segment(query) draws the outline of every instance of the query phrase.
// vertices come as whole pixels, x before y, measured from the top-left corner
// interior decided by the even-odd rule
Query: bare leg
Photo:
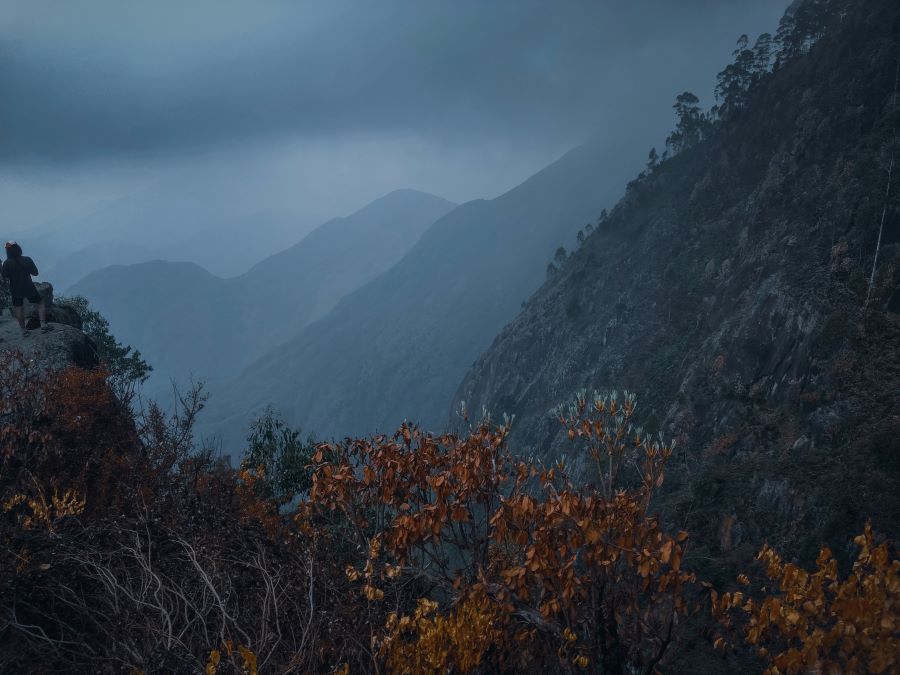
[[[14,317],[19,324],[22,330],[26,330],[25,329],[24,307],[13,307],[12,309]]]
[[[42,325],[46,324],[46,306],[43,298],[37,305],[37,309],[39,320]]]

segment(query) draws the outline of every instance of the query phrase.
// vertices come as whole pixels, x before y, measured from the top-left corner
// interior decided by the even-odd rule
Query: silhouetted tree
[[[599,218],[598,219],[598,226],[604,224],[608,219],[608,213],[606,209],[603,209],[600,214]]]
[[[771,65],[773,46],[773,39],[771,33],[762,33],[758,38],[753,49],[753,74],[758,80],[769,71]]]
[[[775,39],[780,48],[777,54],[776,66],[779,66],[810,49],[825,33],[830,22],[844,17],[848,6],[848,0],[805,0],[787,12],[781,20]]]
[[[554,255],[554,261],[560,268],[564,265],[567,259],[567,254],[566,250],[562,245],[556,251]]]
[[[776,60],[776,67],[782,65],[793,58],[800,53],[800,45],[797,39],[797,35],[794,14],[790,12],[784,15],[780,21],[778,29],[776,33],[776,41],[779,47]]]
[[[719,117],[726,118],[743,108],[746,103],[747,94],[755,77],[755,52],[747,48],[748,38],[745,33],[737,40],[737,47],[734,52],[735,61],[718,74],[715,96],[720,103],[716,109]]]
[[[744,50],[746,50],[749,43],[749,38],[747,34],[742,34],[738,39],[736,48],[732,54],[734,57],[738,57]]]
[[[702,139],[704,118],[700,110],[698,97],[692,93],[687,91],[677,96],[676,101],[673,107],[676,113],[677,121],[676,128],[666,140],[667,147],[675,154],[698,143]]]
[[[657,166],[659,162],[659,156],[655,147],[650,150],[648,157],[647,167],[648,172],[653,170]]]

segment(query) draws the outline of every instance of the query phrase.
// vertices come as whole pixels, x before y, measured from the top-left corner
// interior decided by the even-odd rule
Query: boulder
[[[52,324],[52,330],[46,331],[39,329],[29,331],[27,335],[23,335],[16,321],[5,313],[0,319],[0,352],[17,350],[44,363],[50,369],[61,369],[72,365],[83,368],[92,368],[100,365],[95,343],[79,329],[65,324]]]
[[[36,326],[25,336],[9,310],[0,317],[0,352],[15,350],[44,362],[48,368],[59,369],[72,365],[84,368],[96,367],[100,363],[94,342],[82,330],[82,320],[75,310],[67,305],[54,305],[53,286],[49,283],[36,283],[37,289],[44,301],[47,311],[47,318],[51,325],[51,330],[42,330],[37,322],[37,306],[26,300],[24,308],[29,327]]]
[[[81,318],[74,309],[66,305],[58,305],[54,304],[54,290],[52,284],[45,282],[40,282],[35,284],[38,291],[42,298],[47,309],[47,319],[52,322],[64,324],[82,330],[83,326]],[[37,306],[31,303],[26,299],[24,307],[26,317],[37,317]]]

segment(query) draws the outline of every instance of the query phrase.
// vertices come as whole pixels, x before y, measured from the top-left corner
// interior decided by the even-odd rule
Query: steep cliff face
[[[893,0],[852,2],[850,10],[822,40],[757,85],[745,107],[705,141],[667,161],[634,183],[608,220],[535,295],[478,360],[457,391],[456,405],[516,414],[512,445],[554,455],[568,446],[549,411],[581,388],[636,391],[645,427],[678,439],[680,451],[671,468],[665,516],[697,534],[696,557],[726,561],[749,557],[764,538],[799,557],[810,558],[822,540],[846,546],[848,534],[859,530],[867,516],[882,533],[897,537],[900,508],[900,228],[896,196],[885,198],[892,153],[900,160],[900,102],[896,93],[900,34],[900,6]],[[886,214],[874,286],[866,302],[883,209]]]

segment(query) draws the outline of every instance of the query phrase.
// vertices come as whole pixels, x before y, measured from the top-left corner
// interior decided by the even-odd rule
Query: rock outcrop
[[[54,303],[54,288],[52,284],[45,282],[38,282],[35,285],[43,300],[47,309],[47,318],[49,322],[64,324],[75,328],[79,330],[83,329],[82,319],[73,308],[65,304],[59,305]],[[26,298],[24,308],[26,318],[37,318],[38,314],[37,310],[37,306],[30,303]]]
[[[84,368],[96,367],[99,363],[96,347],[92,340],[83,332],[81,319],[73,309],[68,306],[53,304],[53,286],[48,283],[37,283],[36,285],[46,305],[50,331],[37,328],[29,331],[24,335],[9,309],[5,309],[0,316],[0,352],[18,351],[45,364],[48,368],[59,369],[72,365]],[[26,301],[25,308],[26,318],[37,317],[37,308]]]

